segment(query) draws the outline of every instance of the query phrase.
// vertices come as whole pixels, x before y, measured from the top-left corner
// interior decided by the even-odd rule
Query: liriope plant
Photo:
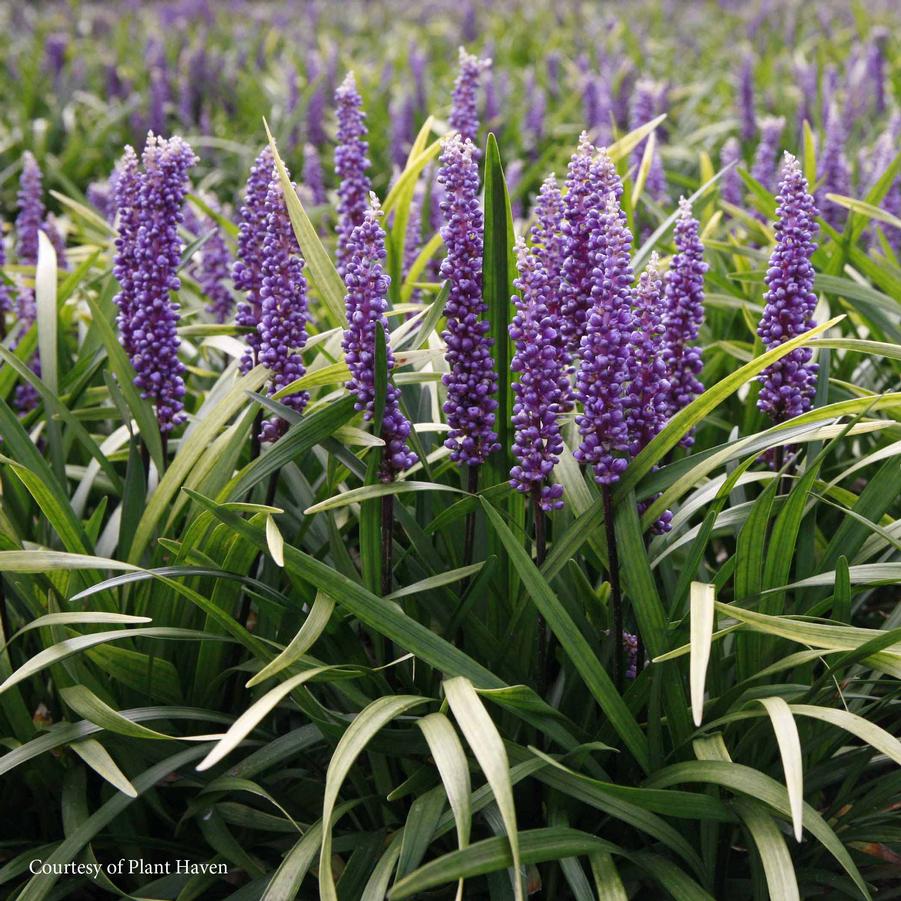
[[[32,271],[36,317],[0,349],[2,643],[0,652],[4,804],[23,813],[0,884],[22,900],[107,890],[137,897],[334,898],[727,898],[864,897],[891,892],[897,842],[899,625],[898,620],[898,269],[889,255],[866,250],[899,164],[896,159],[862,200],[828,192],[847,213],[841,228],[815,216],[810,195],[819,169],[810,139],[785,167],[780,195],[741,171],[755,214],[735,215],[719,188],[733,170],[690,177],[685,202],[672,211],[648,188],[659,120],[597,148],[585,137],[544,232],[516,223],[496,139],[479,148],[424,124],[391,188],[337,231],[310,216],[271,136],[238,224],[211,210],[242,258],[233,276],[246,305],[233,326],[194,319],[207,301],[195,273],[212,238],[183,227],[180,208],[192,152],[179,141],[156,142],[121,166],[113,227],[72,198],[71,273],[41,229]],[[129,233],[129,214],[159,226],[151,281],[161,345],[179,342],[179,361],[136,351],[133,277],[148,234]],[[218,865],[188,872],[142,871],[77,883],[51,866],[124,857]],[[409,267],[404,262],[416,191],[439,186],[444,224]],[[33,395],[26,411],[13,406],[22,385]],[[673,370],[673,347],[689,353],[686,368]],[[702,325],[690,295],[706,289]],[[153,191],[162,167],[169,206]],[[686,377],[675,400],[670,372]],[[208,216],[201,194],[186,201]]]

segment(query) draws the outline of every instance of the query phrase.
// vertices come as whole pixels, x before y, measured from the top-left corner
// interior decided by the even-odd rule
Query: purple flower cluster
[[[18,213],[15,224],[17,243],[17,257],[19,264],[36,266],[38,255],[38,232],[45,226],[45,210],[43,200],[42,173],[31,151],[26,151],[23,156],[23,163],[18,192]]]
[[[745,143],[752,141],[757,132],[757,125],[755,109],[755,95],[753,73],[753,58],[748,54],[743,61],[740,72],[738,89],[739,97],[739,110],[741,125],[741,138]]]
[[[637,678],[638,662],[638,636],[623,630],[622,635],[622,644],[627,656],[626,678],[633,679]]]
[[[640,79],[636,84],[630,112],[630,128],[634,130],[652,120],[658,115],[664,91],[661,85],[646,79]],[[655,147],[645,183],[648,193],[653,199],[660,201],[666,197],[666,179],[659,153]],[[646,137],[636,147],[633,152],[632,161],[636,167],[640,165],[650,138]],[[659,131],[656,138],[659,140]]]
[[[785,124],[785,117],[775,117],[769,116],[760,121],[760,138],[752,165],[751,174],[760,184],[768,190],[773,190],[776,163],[782,134]]]
[[[700,348],[690,344],[697,339],[704,317],[704,276],[709,267],[704,260],[698,221],[693,217],[690,203],[684,198],[680,198],[675,231],[676,252],[664,279],[664,320],[665,331],[664,356],[669,384],[667,417],[672,416],[704,391],[697,377],[702,368]],[[692,446],[693,438],[690,433],[682,439],[683,446]]]
[[[154,403],[161,431],[165,433],[184,420],[182,399],[185,393],[183,365],[177,356],[179,341],[177,334],[178,306],[169,296],[181,287],[177,273],[183,244],[178,234],[188,183],[188,171],[197,159],[190,147],[179,136],[166,140],[150,133],[142,156],[143,170],[139,172],[133,151],[124,161],[117,194],[120,218],[115,270],[121,289],[116,301],[119,307],[123,344],[128,351],[137,374],[134,383]]]
[[[814,272],[810,259],[815,247],[816,220],[817,210],[798,161],[786,152],[778,198],[776,242],[765,278],[766,287],[765,306],[758,331],[765,347],[771,349],[813,327],[816,296],[813,290]],[[777,423],[796,417],[811,407],[816,387],[816,364],[811,363],[812,351],[806,346],[794,350],[766,369],[758,378],[762,384],[757,406]]]
[[[564,200],[564,216],[561,229],[566,255],[562,264],[561,311],[567,348],[572,356],[578,352],[581,338],[585,331],[592,304],[592,271],[594,267],[590,246],[592,231],[596,224],[592,216],[604,207],[607,195],[613,193],[621,197],[622,187],[610,159],[604,153],[596,163],[594,157],[596,149],[589,140],[587,133],[583,132],[578,148],[569,162]]]
[[[831,103],[825,125],[825,134],[823,146],[819,161],[818,181],[820,185],[816,197],[817,205],[828,224],[837,229],[842,229],[847,213],[845,208],[826,199],[826,195],[830,193],[848,196],[851,192],[851,175],[849,163],[845,155],[845,129],[836,104]]]
[[[370,190],[370,182],[366,172],[370,162],[367,157],[368,145],[365,139],[367,132],[361,98],[357,90],[354,75],[350,71],[336,92],[337,115],[338,119],[337,144],[335,151],[335,169],[339,179],[337,266],[339,273],[343,275],[349,240],[354,228],[362,223],[367,207],[367,200]]]
[[[538,253],[527,249],[523,238],[519,238],[516,247],[519,275],[514,284],[521,294],[512,298],[517,311],[508,329],[516,349],[510,368],[520,376],[513,386],[514,400],[512,421],[514,429],[513,454],[517,462],[510,472],[512,487],[525,494],[536,493],[539,506],[545,510],[559,509],[562,505],[563,485],[549,483],[549,477],[563,449],[559,420],[570,397],[569,364],[562,347],[559,315],[552,311],[555,301],[550,279]]]
[[[309,203],[314,206],[323,205],[327,200],[327,196],[322,167],[318,151],[313,144],[307,143],[304,147],[302,178],[303,183],[302,188]]]
[[[379,221],[382,214],[376,197],[372,193],[370,206],[364,215],[363,222],[353,230],[348,245],[347,263],[344,278],[347,291],[345,299],[348,325],[342,343],[351,377],[346,386],[356,397],[355,409],[364,412],[365,419],[370,420],[375,416],[375,345],[377,329],[382,329],[385,342],[388,373],[394,368],[394,357],[390,347],[386,316],[390,278],[384,271],[384,261],[386,256],[384,232]],[[418,457],[406,445],[412,427],[399,407],[400,391],[389,379],[387,384],[380,436],[385,443],[380,472],[381,481],[388,482],[415,463]]]
[[[245,295],[246,299],[237,305],[236,324],[251,330],[245,335],[248,347],[241,362],[242,371],[247,372],[259,362],[259,336],[257,329],[261,316],[262,301],[261,296],[262,278],[263,244],[268,214],[266,206],[266,200],[274,166],[271,150],[268,145],[260,152],[252,167],[246,185],[244,201],[239,212],[239,230],[237,242],[237,259],[232,272],[234,287]]]
[[[576,420],[582,440],[574,455],[579,462],[592,467],[595,479],[600,484],[613,484],[626,468],[630,446],[624,388],[630,376],[630,344],[632,332],[633,274],[630,257],[632,237],[616,193],[612,191],[604,196],[595,195],[588,212],[589,252],[588,284],[591,307],[580,349],[580,364],[576,378],[575,395],[584,408]]]
[[[265,207],[267,215],[262,247],[261,286],[261,318],[258,326],[259,340],[259,361],[272,372],[268,393],[274,394],[305,374],[301,352],[306,343],[307,305],[307,286],[303,271],[304,264],[288,213],[280,181],[277,174],[273,172],[267,193]],[[278,416],[264,422],[260,438],[264,441],[275,441],[285,432],[288,423]],[[281,402],[301,413],[310,399],[308,392],[299,392],[285,397]]]
[[[464,48],[459,47],[459,69],[452,95],[452,103],[449,121],[451,130],[459,133],[464,140],[468,139],[475,144],[478,138],[479,120],[477,102],[477,95],[481,73],[491,65],[491,59],[481,59],[466,52]]]
[[[231,254],[219,223],[209,215],[200,220],[189,205],[185,212],[185,225],[196,237],[205,239],[199,250],[199,259],[193,268],[193,272],[207,300],[206,311],[213,315],[216,322],[223,323],[230,317],[233,305],[233,297],[229,285],[232,263]],[[210,205],[214,208],[214,200]]]
[[[442,153],[438,181],[444,190],[440,206],[446,220],[441,232],[448,253],[441,265],[441,276],[449,281],[449,291],[445,312],[447,326],[443,334],[449,371],[442,379],[448,392],[444,408],[450,429],[445,445],[450,449],[452,460],[469,465],[479,465],[500,447],[494,430],[497,382],[492,359],[492,339],[488,336],[489,322],[483,318],[486,308],[482,295],[483,218],[479,203],[479,178],[474,145],[457,134],[446,141]]]

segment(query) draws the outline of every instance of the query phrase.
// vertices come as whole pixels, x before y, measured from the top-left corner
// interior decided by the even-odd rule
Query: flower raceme
[[[765,306],[757,333],[767,349],[773,348],[810,329],[814,325],[813,314],[816,304],[816,295],[813,290],[814,272],[810,259],[815,247],[817,209],[797,159],[786,152],[782,172],[778,200],[775,247],[771,255],[765,279]],[[795,349],[765,370],[759,377],[761,384],[758,407],[777,423],[796,417],[811,407],[816,388],[817,365],[811,362],[812,351],[808,346]]]
[[[233,268],[233,282],[236,289],[244,294],[244,300],[237,305],[236,324],[249,329],[245,337],[248,346],[241,361],[241,370],[246,373],[258,363],[259,349],[259,334],[257,330],[261,316],[262,300],[261,296],[262,278],[263,244],[268,216],[266,202],[275,162],[268,144],[260,153],[253,164],[246,184],[244,201],[239,211],[237,249],[237,259]]]
[[[481,59],[467,52],[464,48],[459,47],[459,68],[452,95],[451,110],[448,122],[452,131],[459,133],[464,140],[468,139],[475,144],[478,138],[479,120],[477,101],[478,88],[482,73],[491,66],[491,59]],[[474,154],[478,156],[477,149]]]
[[[306,374],[301,353],[307,341],[307,284],[303,273],[304,263],[289,217],[279,176],[273,170],[266,198],[267,216],[262,248],[261,285],[261,317],[257,328],[259,336],[259,361],[272,372],[268,393],[273,394]],[[260,436],[263,441],[276,441],[284,432],[289,424],[280,417],[274,417],[264,422]],[[309,400],[309,393],[302,391],[284,397],[283,403],[301,413]]]
[[[348,255],[348,243],[354,228],[362,223],[367,209],[367,200],[370,190],[370,182],[365,170],[369,167],[367,133],[361,97],[357,90],[353,73],[349,72],[336,92],[337,117],[338,121],[337,144],[335,151],[335,170],[339,180],[338,191],[337,260],[339,273],[343,276],[344,262]]]
[[[512,487],[526,494],[534,493],[540,507],[545,510],[562,508],[562,485],[549,483],[549,477],[563,449],[559,418],[569,398],[568,360],[560,340],[561,332],[559,314],[552,311],[553,299],[551,281],[538,253],[527,249],[523,238],[519,238],[516,246],[519,274],[513,285],[521,292],[513,298],[517,311],[509,327],[509,334],[516,348],[510,369],[519,376],[512,386],[515,398],[513,409],[514,441],[512,451],[517,462],[510,472]]]
[[[390,347],[387,320],[389,277],[384,271],[385,237],[380,221],[382,214],[377,198],[372,193],[369,206],[360,225],[353,230],[348,243],[344,279],[347,292],[345,299],[348,326],[344,333],[342,345],[351,377],[345,386],[356,396],[355,409],[363,412],[365,420],[373,420],[376,414],[376,333],[380,328],[384,336],[388,374],[394,367],[394,357]],[[419,459],[406,445],[412,427],[400,409],[400,391],[389,379],[387,383],[380,435],[385,444],[379,475],[382,481],[389,482]]]
[[[483,218],[479,203],[479,179],[474,146],[470,140],[455,135],[444,144],[438,180],[444,191],[441,206],[445,221],[441,231],[448,253],[441,265],[441,277],[448,280],[449,290],[445,311],[447,325],[443,335],[449,372],[442,377],[447,393],[444,409],[450,429],[445,445],[450,449],[453,461],[472,466],[479,465],[500,447],[494,427],[495,420],[497,380],[492,357],[492,339],[488,336],[489,324],[484,317],[487,308],[482,295]]]
[[[135,152],[127,150],[118,184],[119,234],[114,272],[120,281],[120,293],[116,296],[122,340],[136,371],[135,385],[154,403],[161,432],[166,433],[183,421],[184,366],[178,358],[179,339],[176,331],[179,307],[170,297],[181,285],[177,272],[183,245],[177,228],[183,220],[183,206],[188,184],[188,171],[197,159],[188,144],[178,137],[164,139],[149,133],[142,157],[142,169],[138,168]]]

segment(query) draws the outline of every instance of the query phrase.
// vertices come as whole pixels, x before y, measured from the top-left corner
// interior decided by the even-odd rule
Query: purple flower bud
[[[618,199],[622,193],[622,186],[609,156],[603,151],[597,162],[592,162],[595,149],[583,131],[578,148],[570,160],[566,182],[567,191],[564,198],[564,217],[562,226],[565,254],[562,271],[561,296],[561,313],[567,349],[572,356],[578,352],[593,302],[591,295],[594,263],[590,248],[598,210],[603,210],[608,195],[613,194]]]
[[[637,635],[623,631],[622,636],[623,647],[627,656],[626,678],[633,679],[637,678],[638,662],[638,639]]]
[[[308,58],[306,75],[308,84],[315,84],[308,101],[306,112],[306,128],[307,140],[317,148],[321,147],[326,141],[325,125],[326,87],[324,83],[326,76],[317,53],[312,55]]]
[[[817,191],[816,202],[824,218],[832,227],[840,230],[843,226],[847,215],[846,209],[826,199],[826,195],[830,193],[848,196],[851,192],[851,175],[849,163],[845,155],[845,129],[836,104],[831,103],[826,121],[824,143],[819,159],[818,181],[820,185]]]
[[[780,146],[781,137],[785,124],[785,118],[781,117],[764,117],[760,123],[760,138],[751,168],[751,175],[765,188],[770,191],[773,189],[776,163]]]
[[[626,455],[630,449],[624,388],[630,376],[630,344],[632,332],[633,274],[630,257],[632,237],[615,190],[604,194],[594,190],[589,198],[585,227],[589,236],[587,284],[591,306],[580,348],[580,363],[576,379],[575,394],[584,410],[576,419],[582,440],[574,455],[579,462],[592,467],[595,479],[600,484],[614,484],[627,466]]]
[[[738,89],[739,97],[739,116],[741,124],[741,140],[747,143],[751,142],[757,134],[757,125],[755,109],[755,94],[753,72],[753,60],[750,54],[745,56],[740,72]]]
[[[741,147],[737,137],[731,136],[724,144],[721,150],[720,159],[721,169],[731,164],[735,163],[729,171],[725,173],[721,180],[721,196],[724,201],[735,206],[741,206],[744,199],[744,191],[743,184],[737,170],[737,165],[741,160]]]
[[[816,220],[817,210],[798,161],[786,152],[778,198],[775,247],[770,258],[766,277],[765,307],[757,332],[767,350],[776,347],[814,326],[813,315],[817,299],[813,290],[814,270],[809,260],[815,249]],[[766,369],[758,378],[762,385],[757,406],[777,423],[793,418],[810,409],[815,394],[817,365],[810,362],[813,353],[808,346],[796,349]]]
[[[463,139],[467,139],[476,144],[478,138],[479,122],[477,103],[477,92],[482,71],[491,66],[491,59],[480,59],[466,52],[464,48],[459,47],[459,71],[454,85],[449,123],[451,130],[459,133]]]
[[[704,318],[704,276],[709,267],[704,260],[704,250],[699,235],[699,222],[693,217],[690,202],[680,197],[678,215],[675,228],[676,253],[664,278],[664,293],[665,299],[663,319],[665,327],[664,357],[669,385],[667,418],[679,411],[704,391],[697,377],[703,367],[700,349],[690,344],[698,338]],[[682,439],[683,446],[691,446],[695,441],[690,433]]]
[[[154,403],[161,431],[166,433],[183,420],[184,366],[178,358],[179,339],[177,335],[178,305],[171,300],[171,293],[180,289],[177,271],[183,246],[178,231],[188,184],[188,171],[197,159],[190,147],[180,138],[162,139],[150,133],[142,156],[143,172],[138,172],[133,152],[124,159],[118,188],[119,220],[115,273],[120,279],[121,292],[116,299],[123,323],[122,338],[136,371],[135,385]]]
[[[609,143],[612,136],[611,124],[612,116],[612,99],[607,81],[599,74],[588,68],[582,75],[582,97],[583,113],[586,125],[589,130],[594,141],[601,144]]]
[[[492,340],[488,335],[490,325],[483,317],[487,309],[482,296],[483,218],[479,203],[479,179],[475,145],[456,134],[444,143],[437,180],[445,191],[440,205],[446,222],[441,232],[448,253],[441,265],[441,277],[448,280],[449,292],[445,310],[447,326],[443,334],[449,371],[443,378],[447,393],[444,409],[450,429],[445,445],[450,449],[452,460],[469,465],[479,465],[500,448],[494,428],[495,419],[497,380],[492,357]]]
[[[659,114],[660,104],[664,91],[662,85],[646,79],[640,79],[636,85],[632,102],[630,128],[633,130],[651,121]],[[665,175],[659,153],[655,147],[645,184],[649,196],[658,201],[665,199],[667,187]],[[633,150],[632,161],[636,167],[641,164],[649,138],[645,137]],[[659,134],[655,137],[659,144]]]
[[[259,361],[270,370],[269,394],[274,394],[306,373],[301,354],[307,339],[307,286],[303,271],[304,264],[288,213],[279,177],[273,171],[267,193],[265,207],[267,215],[263,240],[260,295],[261,299],[261,316],[258,327],[259,339]],[[278,416],[264,422],[260,438],[264,441],[275,441],[283,434],[288,423]],[[303,391],[286,396],[282,402],[298,412],[303,412],[310,395]]]
[[[379,221],[382,214],[376,197],[372,193],[370,206],[365,213],[363,222],[352,231],[347,247],[347,263],[344,277],[347,291],[345,299],[348,325],[342,343],[351,377],[346,386],[356,397],[355,409],[363,411],[365,419],[371,420],[375,414],[376,374],[375,370],[376,330],[382,329],[385,341],[388,373],[394,368],[394,357],[390,347],[386,316],[390,278],[384,271],[385,249],[384,232]],[[412,427],[399,408],[400,390],[389,380],[387,385],[380,437],[385,442],[380,473],[381,480],[388,482],[415,463],[418,457],[406,445]]]
[[[259,362],[259,337],[257,329],[261,317],[262,307],[261,291],[262,283],[263,244],[268,216],[266,200],[274,166],[271,150],[268,145],[260,152],[252,167],[246,185],[244,202],[239,211],[239,231],[237,243],[237,258],[232,275],[235,289],[245,294],[246,300],[238,304],[235,324],[252,330],[245,335],[248,347],[241,362],[242,371],[246,373]]]
[[[318,206],[327,202],[327,196],[319,153],[313,144],[307,143],[304,148],[304,157],[302,178],[303,182],[302,189],[307,200],[314,206]]]
[[[517,312],[508,329],[516,348],[510,369],[520,375],[513,385],[514,401],[512,422],[514,430],[513,455],[518,463],[510,470],[511,485],[523,494],[537,493],[539,506],[544,510],[559,509],[562,505],[563,485],[549,483],[549,479],[563,449],[559,418],[570,398],[569,361],[563,350],[559,313],[553,311],[554,297],[551,292],[550,280],[537,252],[527,250],[524,239],[519,237],[516,247],[519,275],[514,284],[521,294],[513,297]]]
[[[338,123],[337,144],[335,151],[335,169],[339,179],[337,266],[339,273],[343,276],[348,241],[354,228],[362,223],[367,207],[367,200],[370,190],[370,182],[366,172],[368,166],[365,117],[362,107],[362,100],[356,88],[353,72],[347,74],[336,94]]]

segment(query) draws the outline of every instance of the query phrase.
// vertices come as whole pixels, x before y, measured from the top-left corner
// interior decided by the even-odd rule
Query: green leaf
[[[692,712],[695,726],[700,726],[703,718],[705,680],[710,656],[715,615],[715,586],[693,581],[690,593],[690,632],[691,638],[690,679]]]
[[[364,486],[346,491],[303,510],[305,515],[312,515],[329,510],[338,509],[350,504],[359,503],[388,495],[394,495],[411,492],[422,491],[446,491],[464,495],[468,494],[461,489],[439,483],[410,481],[398,481]]]
[[[238,746],[277,705],[294,690],[301,685],[325,673],[340,670],[352,672],[345,667],[337,666],[318,666],[295,675],[268,691],[238,717],[222,738],[197,766],[197,771],[204,771],[216,765]]]
[[[506,549],[530,597],[567,654],[613,727],[645,772],[650,771],[650,761],[646,738],[586,639],[570,617],[525,550],[513,535],[500,516],[488,502],[482,498],[482,506],[493,527]]]
[[[452,725],[443,713],[434,713],[417,720],[417,725],[424,735],[445,789],[446,794],[454,816],[459,848],[468,846],[471,826],[471,809],[470,804],[471,784],[468,764],[462,744]]]
[[[395,884],[387,896],[393,901],[416,896],[432,888],[461,879],[480,875],[507,868],[515,864],[507,839],[501,836],[483,840],[462,850],[455,851],[433,860]],[[552,827],[521,832],[521,859],[523,863],[538,863],[600,852],[622,853],[615,845],[587,833],[564,827]]]
[[[514,873],[514,895],[517,901],[523,901],[522,881],[519,876],[520,858],[515,808],[509,770],[509,763],[502,739],[473,686],[465,677],[455,677],[443,683],[444,692],[450,707],[490,786],[502,818],[510,846]]]
[[[756,699],[764,706],[771,720],[781,755],[796,841],[801,842],[803,822],[803,766],[800,739],[795,722],[788,704],[783,698],[774,696]]]
[[[849,711],[818,706],[793,704],[788,706],[793,714],[814,718],[830,724],[853,734],[901,766],[901,742],[890,733],[863,717]]]
[[[326,595],[319,592],[301,628],[285,649],[246,683],[246,687],[250,688],[270,678],[296,662],[309,650],[323,632],[331,617],[335,606],[334,601]]]
[[[69,746],[86,764],[114,787],[130,798],[138,797],[138,791],[129,781],[116,764],[103,745],[94,739],[86,738],[73,743]]]
[[[325,825],[320,851],[319,872],[319,888],[322,901],[338,901],[332,870],[332,830],[337,814],[335,808],[341,787],[356,759],[374,735],[392,720],[414,707],[429,702],[428,698],[399,695],[378,698],[359,713],[340,739],[331,758],[326,774],[322,820]]]
[[[792,859],[784,838],[782,834],[763,806],[749,799],[735,799],[732,805],[743,821],[749,832],[760,856],[767,882],[770,897],[787,901],[801,901]]]

